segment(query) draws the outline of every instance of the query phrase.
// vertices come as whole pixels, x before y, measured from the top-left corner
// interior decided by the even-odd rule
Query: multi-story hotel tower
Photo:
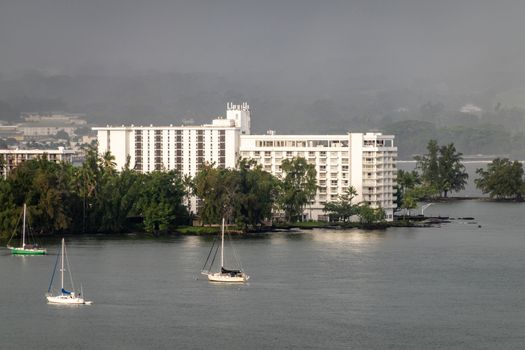
[[[334,201],[352,185],[358,192],[355,202],[367,201],[373,206],[385,209],[387,220],[392,220],[395,207],[394,188],[395,184],[397,149],[394,145],[394,136],[377,133],[348,133],[344,135],[277,135],[273,132],[263,135],[250,135],[250,110],[247,102],[240,105],[227,103],[226,118],[213,119],[212,124],[180,126],[125,126],[117,127],[109,126],[92,128],[98,132],[99,153],[110,151],[114,156],[119,169],[124,167],[129,157],[130,167],[142,172],[176,169],[186,175],[194,176],[203,164],[207,162],[223,167],[235,167],[238,157],[254,159],[267,171],[278,177],[282,177],[281,160],[294,157],[303,157],[316,168],[318,189],[315,200],[311,202],[304,214],[307,219],[321,219],[325,214],[322,210],[326,202]],[[195,200],[191,200],[191,209],[195,210]]]

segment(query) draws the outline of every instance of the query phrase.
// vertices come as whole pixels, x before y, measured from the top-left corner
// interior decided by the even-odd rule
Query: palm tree
[[[99,159],[99,163],[103,171],[109,173],[107,174],[112,175],[114,174],[116,170],[116,166],[115,157],[112,155],[110,151],[106,151]]]
[[[98,156],[95,147],[89,147],[85,152],[85,158],[84,162],[77,172],[76,175],[76,182],[78,190],[83,200],[83,232],[86,232],[86,219],[88,212],[88,206],[90,198],[94,197],[96,193],[99,173],[98,162]]]

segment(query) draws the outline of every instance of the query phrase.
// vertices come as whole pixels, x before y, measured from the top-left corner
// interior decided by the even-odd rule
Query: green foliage
[[[407,199],[408,192],[412,192],[416,186],[421,185],[421,180],[419,175],[417,171],[410,171],[398,170],[397,173],[396,198],[396,203],[398,208],[410,209],[415,208],[416,204],[414,202],[414,196],[412,195],[410,199]],[[410,205],[406,204],[410,202]]]
[[[200,200],[199,213],[204,224],[220,223],[222,217],[235,220],[245,230],[250,226],[257,226],[265,219],[270,218],[277,193],[277,180],[269,173],[263,170],[256,162],[242,159],[238,165],[238,169],[230,169],[216,168],[211,165],[205,165],[194,178],[193,185],[193,192]]]
[[[352,216],[357,214],[358,205],[352,205],[352,200],[358,195],[354,187],[349,187],[344,194],[339,196],[337,201],[331,202],[326,203],[323,209],[324,212],[328,213],[331,221],[339,221],[348,222]]]
[[[57,139],[65,140],[69,140],[70,135],[65,131],[64,130],[60,130],[53,136]]]
[[[176,231],[182,234],[195,235],[213,235],[218,233],[222,230],[220,226],[180,226],[178,227],[177,227]]]
[[[464,166],[461,162],[462,160],[462,154],[457,151],[453,143],[440,147],[439,151],[440,155],[438,162],[439,169],[439,179],[438,183],[442,186],[437,188],[444,193],[444,197],[447,197],[448,192],[454,191],[457,192],[464,189],[467,182],[468,175]]]
[[[172,228],[177,224],[187,223],[188,219],[187,209],[182,202],[185,195],[185,189],[182,178],[177,171],[162,172],[156,171],[142,177],[142,181],[140,185],[139,196],[135,208],[144,218],[144,227],[147,232],[165,231]]]
[[[271,218],[272,211],[277,193],[277,187],[278,183],[276,178],[268,172],[262,170],[262,166],[258,165],[256,161],[252,160],[240,159],[238,166],[238,182],[237,190],[234,201],[235,205],[235,215],[237,224],[247,229],[249,225],[254,226],[261,224],[264,219]]]
[[[70,226],[72,218],[67,214],[70,196],[68,196],[71,172],[66,171],[61,165],[51,162],[44,158],[40,159],[24,162],[11,172],[7,180],[11,186],[15,206],[20,207],[25,203],[28,205],[29,223],[37,233],[56,232],[67,230]]]
[[[20,208],[17,208],[14,203],[14,194],[10,183],[0,178],[0,238],[4,239],[9,237],[15,229],[17,221],[20,215]]]
[[[440,196],[447,197],[448,193],[452,191],[459,191],[465,188],[467,181],[468,175],[462,162],[462,154],[457,152],[453,143],[440,147],[435,140],[430,140],[427,145],[427,149],[428,153],[422,156],[416,156],[417,168],[421,173],[421,178],[423,185],[429,188],[436,189]]]
[[[287,221],[292,222],[299,220],[301,218],[305,205],[313,199],[317,191],[316,176],[316,171],[314,165],[310,164],[302,157],[283,160],[281,166],[285,176],[280,185],[280,192],[278,202],[280,209],[284,211]]]
[[[219,168],[214,167],[213,164],[207,164],[202,167],[193,180],[193,193],[199,198],[200,202],[198,206],[198,212],[201,218],[202,222],[206,224],[219,223],[223,217],[230,218],[234,210],[234,203],[233,198],[238,189],[238,174],[229,169]]]
[[[481,189],[483,193],[488,193],[491,198],[504,199],[510,198],[520,200],[522,200],[525,193],[525,182],[523,165],[518,161],[511,161],[507,158],[495,158],[487,167],[487,171],[481,168],[476,170],[476,172],[480,177],[474,180],[477,188]]]
[[[177,224],[187,222],[187,210],[183,203],[187,192],[181,176],[176,172],[140,174],[126,167],[121,173],[116,172],[114,158],[109,152],[100,157],[93,146],[85,149],[85,162],[78,168],[68,163],[55,163],[44,158],[27,161],[20,165],[5,179],[0,180],[0,237],[10,236],[14,230],[24,202],[28,207],[28,222],[33,231],[38,234],[51,234],[67,232],[122,232],[131,229],[130,217],[142,217],[145,231],[150,232],[171,229]]]
[[[357,208],[357,214],[359,217],[360,223],[365,224],[371,224],[375,223],[384,222],[386,217],[385,211],[381,208],[373,208],[366,202],[362,202]]]

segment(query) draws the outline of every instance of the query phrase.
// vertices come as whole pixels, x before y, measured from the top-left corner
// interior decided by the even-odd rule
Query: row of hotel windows
[[[256,147],[294,147],[298,148],[313,147],[348,147],[349,141],[345,139],[339,140],[256,140],[255,143]],[[381,139],[377,140],[363,140],[363,146],[368,147],[372,146],[375,147],[393,147],[393,139]]]
[[[348,140],[274,140],[270,141],[266,140],[255,140],[256,147],[294,147],[298,148],[303,147],[303,148],[308,147],[348,147]]]
[[[256,151],[252,152],[242,152],[244,156],[248,157],[248,156],[252,155],[259,158],[262,154],[266,157],[272,157],[272,152],[274,157],[279,157],[284,156],[289,157],[293,157],[294,155],[300,157],[304,157],[306,156],[311,157],[315,157],[317,156],[322,157],[326,157],[329,155],[332,157],[339,157],[344,156],[349,154],[345,151],[341,152],[332,151],[334,152],[318,151],[300,152],[288,151],[284,152],[276,151],[277,152],[269,151]]]
[[[363,146],[383,147],[393,147],[393,140],[391,139],[381,139],[377,140],[364,140],[363,142]]]
[[[395,151],[362,151],[363,157],[374,157],[378,158],[385,157],[393,157],[393,158],[397,157],[397,152]]]
[[[176,148],[174,154],[170,158],[170,150],[167,151],[168,161],[167,168],[172,169],[171,159],[175,160],[174,168],[178,170],[183,170],[183,158],[184,152],[182,149],[182,130],[175,130],[176,134],[175,143]],[[163,139],[162,130],[155,130],[154,159],[154,170],[160,170],[164,168],[163,160]],[[143,139],[142,130],[135,130],[135,169],[143,170],[143,156],[145,152],[143,152]],[[195,158],[197,165],[197,170],[201,168],[205,162],[204,153],[204,130],[197,130],[197,140]],[[219,139],[218,148],[218,166],[225,167],[225,130],[218,130]],[[151,171],[150,166],[149,158],[151,150],[148,149],[146,156],[147,171]],[[149,132],[146,138],[147,145],[150,139]],[[191,158],[191,151],[190,149],[187,156]],[[168,134],[167,138],[169,147],[170,138]],[[189,170],[191,173],[191,164],[189,164]]]

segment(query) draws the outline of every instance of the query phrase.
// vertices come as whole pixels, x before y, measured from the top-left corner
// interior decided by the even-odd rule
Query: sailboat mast
[[[22,241],[22,248],[25,248],[25,241],[26,223],[26,203],[24,203],[23,212],[23,224]]]
[[[61,291],[64,287],[64,249],[64,238],[62,238],[62,242],[61,257]]]
[[[222,227],[221,244],[221,269],[224,265],[224,232],[225,220],[223,216],[222,221]]]

